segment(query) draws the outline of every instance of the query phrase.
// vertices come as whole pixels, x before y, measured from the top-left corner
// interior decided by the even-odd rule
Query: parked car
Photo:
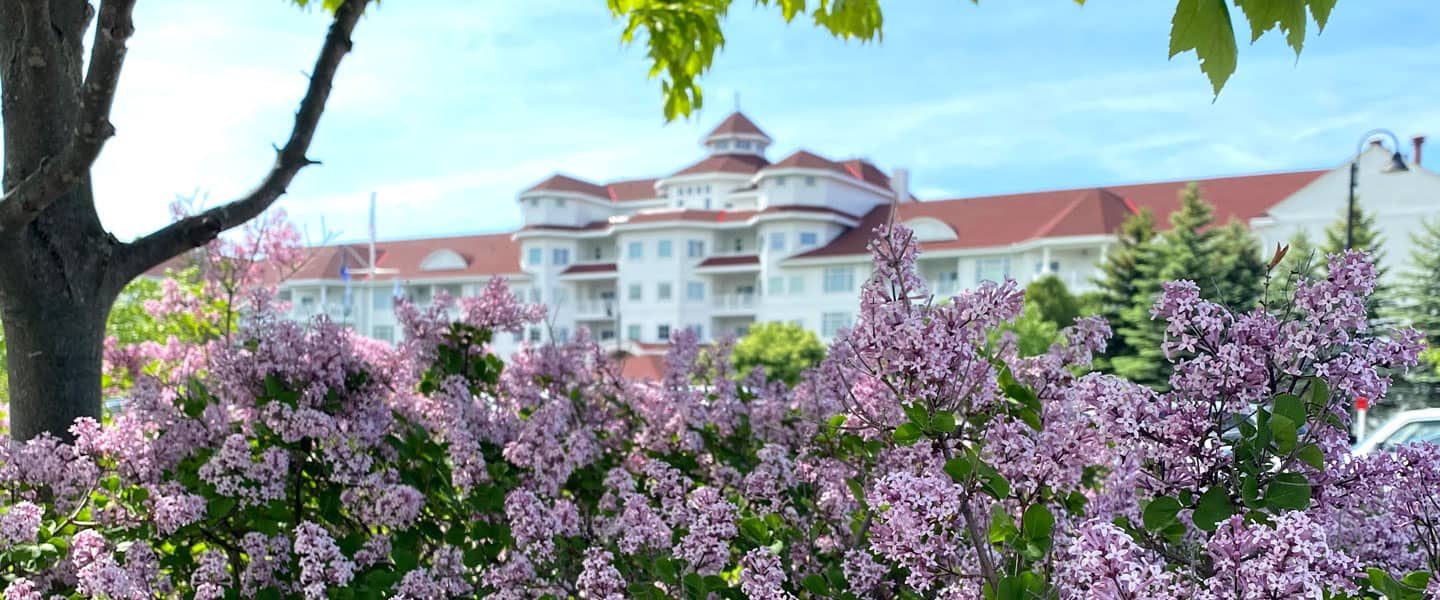
[[[1428,408],[1402,412],[1396,415],[1364,439],[1354,446],[1353,451],[1357,454],[1367,454],[1378,450],[1383,451],[1406,443],[1425,442],[1440,442],[1440,408]]]

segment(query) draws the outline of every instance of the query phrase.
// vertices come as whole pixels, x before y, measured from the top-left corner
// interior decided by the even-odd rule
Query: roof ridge
[[[1059,223],[1064,221],[1071,214],[1092,195],[1099,195],[1101,191],[1097,188],[1084,191],[1070,202],[1052,218],[1043,224],[1027,239],[1032,239],[1046,237],[1046,233],[1054,229]]]

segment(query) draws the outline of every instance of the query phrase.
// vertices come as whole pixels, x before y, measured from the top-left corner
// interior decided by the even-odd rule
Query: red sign
[[[1364,396],[1358,396],[1355,401],[1356,409],[1360,411],[1368,410],[1369,404],[1369,399]]]

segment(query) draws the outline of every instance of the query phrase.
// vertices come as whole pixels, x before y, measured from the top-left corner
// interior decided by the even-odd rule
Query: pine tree
[[[1203,295],[1223,304],[1238,312],[1248,312],[1255,308],[1262,295],[1267,266],[1262,257],[1258,240],[1239,222],[1233,220],[1225,226],[1216,230],[1209,253],[1213,258],[1210,283],[1199,282]]]
[[[1270,271],[1264,300],[1272,313],[1279,315],[1286,314],[1293,303],[1292,297],[1297,285],[1303,281],[1313,281],[1324,277],[1324,269],[1325,255],[1313,247],[1304,229],[1298,231],[1290,240],[1283,260]]]
[[[1440,219],[1422,222],[1421,231],[1411,235],[1413,246],[1410,271],[1402,274],[1398,288],[1398,297],[1404,300],[1395,304],[1392,313],[1399,321],[1424,333],[1429,348],[1440,348]],[[1414,368],[1405,380],[1427,387],[1428,396],[1436,395],[1436,387],[1440,385],[1440,375],[1434,369],[1421,367]]]
[[[1191,280],[1199,286],[1202,297],[1242,311],[1252,309],[1261,295],[1266,264],[1262,261],[1257,240],[1237,222],[1215,228],[1214,208],[1202,198],[1197,185],[1192,184],[1180,193],[1181,208],[1170,216],[1171,228],[1140,246],[1135,267],[1136,275],[1129,304],[1121,312],[1117,335],[1123,337],[1130,354],[1112,356],[1111,363],[1115,373],[1134,381],[1160,389],[1167,388],[1171,367],[1162,350],[1165,322],[1151,318],[1150,312],[1166,281]]]
[[[1156,234],[1156,218],[1149,208],[1143,208],[1136,214],[1126,219],[1117,230],[1118,245],[1108,251],[1101,268],[1102,276],[1094,281],[1098,289],[1094,296],[1094,313],[1105,318],[1117,332],[1109,341],[1103,356],[1096,358],[1095,369],[1106,372],[1113,372],[1112,358],[1132,355],[1136,352],[1125,341],[1124,337],[1117,333],[1122,323],[1122,312],[1131,305],[1135,293],[1134,284],[1138,277],[1136,265],[1143,248]]]
[[[1378,277],[1375,291],[1367,301],[1367,312],[1369,321],[1375,325],[1380,318],[1382,311],[1388,313],[1391,302],[1387,276],[1388,269],[1384,265],[1384,238],[1380,234],[1376,225],[1374,215],[1365,211],[1357,201],[1353,218],[1353,249],[1367,251],[1370,255],[1370,259],[1375,266]],[[1323,272],[1328,270],[1328,255],[1342,253],[1346,247],[1346,210],[1342,208],[1340,217],[1325,229],[1326,238],[1319,261]]]

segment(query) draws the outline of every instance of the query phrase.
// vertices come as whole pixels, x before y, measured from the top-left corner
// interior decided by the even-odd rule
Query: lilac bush
[[[268,296],[258,293],[233,334],[160,352],[113,349],[111,368],[125,374],[126,410],[106,422],[77,421],[72,445],[44,436],[0,451],[0,564],[6,600],[50,598],[761,598],[1134,599],[1420,598],[1436,592],[1429,576],[1440,566],[1440,449],[1423,445],[1360,458],[1347,453],[1347,406],[1355,396],[1383,397],[1392,371],[1415,365],[1420,348],[1415,331],[1367,332],[1363,300],[1374,289],[1375,271],[1360,252],[1333,257],[1328,279],[1300,284],[1280,315],[1266,306],[1242,311],[1204,301],[1193,282],[1168,284],[1152,313],[1168,324],[1165,350],[1176,367],[1164,394],[1085,368],[1111,333],[1103,320],[1080,319],[1042,356],[1021,356],[1011,335],[990,335],[1024,311],[1023,293],[1013,282],[991,283],[937,302],[916,272],[913,234],[899,227],[876,232],[874,273],[862,290],[859,319],[836,338],[825,361],[793,387],[731,370],[729,341],[703,347],[687,332],[676,333],[661,381],[624,380],[597,343],[583,334],[564,344],[527,345],[505,364],[489,350],[490,335],[517,331],[544,316],[494,280],[478,297],[399,307],[406,340],[392,348],[362,338],[323,317],[307,324],[288,323]]]

